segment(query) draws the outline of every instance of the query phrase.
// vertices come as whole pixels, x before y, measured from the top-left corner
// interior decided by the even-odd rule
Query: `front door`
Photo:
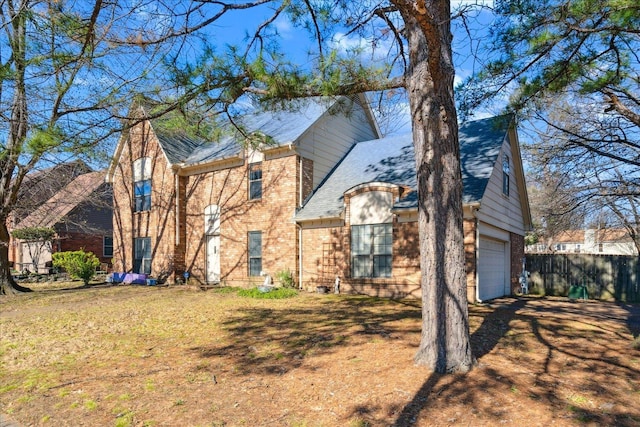
[[[220,208],[216,205],[210,205],[205,208],[204,217],[204,233],[206,240],[206,279],[207,283],[220,283]]]
[[[216,283],[220,282],[220,235],[207,235],[207,248],[206,253],[207,263],[206,276],[208,283]]]

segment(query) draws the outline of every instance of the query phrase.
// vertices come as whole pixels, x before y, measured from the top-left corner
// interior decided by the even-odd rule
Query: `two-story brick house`
[[[159,120],[142,120],[122,135],[106,178],[114,185],[114,271],[150,274],[162,281],[175,282],[187,271],[191,280],[201,283],[245,284],[262,282],[261,272],[273,273],[286,269],[297,273],[299,229],[293,218],[297,209],[356,142],[377,138],[381,135],[363,96],[352,99],[342,98],[333,101],[317,99],[303,101],[290,111],[251,114],[242,118],[242,129],[224,133],[218,142],[196,140],[178,131],[166,131]],[[265,143],[258,147],[246,146],[244,132],[265,136]],[[144,107],[136,107],[142,119],[147,112]]]
[[[331,287],[339,276],[343,291],[395,297],[419,295],[419,252],[417,222],[417,194],[411,135],[382,138],[366,101],[361,97],[330,102],[316,99],[304,101],[285,112],[250,114],[241,119],[243,133],[225,134],[217,143],[195,140],[175,130],[167,132],[157,120],[143,120],[122,135],[107,177],[114,189],[114,271],[145,273],[169,282],[179,280],[186,271],[196,283],[253,284],[262,283],[261,271],[271,275],[282,270],[290,270],[301,288]],[[524,255],[524,232],[531,224],[516,131],[509,118],[495,118],[471,123],[462,127],[460,133],[464,186],[465,238],[469,300],[482,300],[510,294],[517,281]],[[253,148],[242,143],[247,134],[263,136],[269,143]]]

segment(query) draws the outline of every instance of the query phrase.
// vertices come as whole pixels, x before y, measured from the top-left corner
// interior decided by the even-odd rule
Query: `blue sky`
[[[456,63],[456,84],[469,76],[481,66],[479,60],[482,56],[481,44],[487,40],[489,26],[493,20],[493,15],[487,7],[472,7],[478,4],[490,7],[494,4],[492,0],[454,0],[451,7],[454,12],[463,8],[467,8],[465,26],[460,18],[455,19],[452,23],[454,59]],[[241,44],[246,34],[251,34],[270,11],[262,7],[254,10],[237,12],[216,23],[210,30],[212,34],[212,42],[220,47],[226,43],[232,43]],[[313,42],[307,33],[294,27],[284,15],[275,21],[274,25],[280,35],[281,47],[292,60],[303,67],[309,64],[307,53]],[[366,49],[369,42],[354,36],[345,37],[343,33],[335,33],[334,38],[335,46],[343,50],[360,46]],[[404,106],[407,118],[406,123],[394,125],[393,133],[409,131],[408,116],[408,106]],[[479,111],[474,118],[481,118],[500,113],[496,111]],[[382,45],[379,50],[382,54],[387,53]],[[400,111],[404,108],[399,105]]]

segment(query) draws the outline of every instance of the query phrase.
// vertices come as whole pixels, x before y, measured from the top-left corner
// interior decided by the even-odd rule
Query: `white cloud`
[[[293,28],[291,22],[285,17],[282,16],[275,20],[274,25],[279,34],[284,38],[288,39],[292,37],[292,32]]]

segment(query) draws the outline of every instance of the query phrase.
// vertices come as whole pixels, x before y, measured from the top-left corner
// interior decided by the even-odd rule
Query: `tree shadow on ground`
[[[523,361],[522,369],[534,375],[536,388],[529,393],[529,398],[543,401],[563,418],[571,417],[578,421],[605,425],[613,423],[617,425],[637,425],[637,417],[627,408],[619,407],[617,411],[613,410],[614,405],[608,403],[594,410],[582,405],[567,404],[562,385],[553,373],[558,367],[551,368],[552,363],[558,363],[559,355],[571,360],[570,364],[588,364],[588,372],[606,377],[614,368],[618,378],[623,377],[630,383],[635,383],[640,372],[632,367],[620,362],[616,351],[607,344],[611,334],[619,335],[615,328],[603,325],[601,321],[612,320],[622,324],[626,321],[617,314],[608,313],[606,308],[590,307],[587,314],[584,306],[567,304],[557,305],[553,303],[541,305],[536,301],[522,298],[491,303],[488,310],[476,307],[470,311],[470,316],[483,316],[483,321],[471,336],[472,347],[479,363],[475,370],[481,370],[481,375],[474,372],[468,374],[446,375],[431,373],[410,401],[400,410],[390,410],[398,415],[393,425],[399,427],[415,425],[420,417],[443,402],[433,403],[439,398],[445,401],[463,402],[472,410],[482,407],[483,416],[498,422],[504,421],[505,413],[492,405],[483,405],[478,398],[481,393],[502,388],[516,382],[516,378],[511,378],[499,369],[484,366],[481,359],[499,345],[503,347],[517,347],[523,345],[518,335],[524,333],[519,327],[517,333],[511,333],[512,321],[525,322],[546,354],[541,361]],[[626,322],[630,331],[637,337],[640,307],[630,306],[624,308],[629,312]],[[605,394],[609,391],[602,385],[589,379],[586,371],[581,388],[597,394]],[[566,324],[556,324],[543,317],[555,314],[565,316]],[[359,407],[354,409],[354,414],[367,414],[367,408]],[[566,343],[572,342],[571,346],[559,347],[553,343],[557,341]],[[474,375],[472,388],[467,380],[470,375]],[[532,349],[523,348],[524,355]]]
[[[640,305],[632,305],[624,303],[620,303],[619,306],[628,313],[627,320],[627,326],[635,339],[637,339],[640,335]]]
[[[482,317],[482,323],[470,337],[474,357],[478,359],[490,352],[509,329],[509,323],[515,316],[515,312],[526,305],[526,300],[518,299],[504,304],[496,305],[496,309],[470,312],[470,316]],[[444,375],[432,372],[409,403],[403,407],[393,425],[397,427],[413,425],[416,421],[419,413],[428,407],[429,398]],[[458,384],[464,384],[464,375],[460,375],[458,379],[446,388],[453,389]],[[462,397],[466,393],[463,386],[453,393],[455,397]],[[487,388],[492,384],[486,384]],[[441,388],[440,392],[446,390]]]
[[[306,309],[256,307],[241,309],[231,314],[227,320],[222,323],[222,327],[230,336],[226,341],[191,348],[192,352],[202,358],[221,358],[230,360],[238,374],[256,373],[270,375],[281,375],[291,370],[302,366],[306,358],[331,353],[334,349],[352,345],[359,345],[360,338],[364,336],[376,336],[386,340],[394,340],[402,334],[420,332],[415,330],[416,323],[411,322],[411,330],[407,330],[402,324],[401,320],[408,319],[416,320],[420,318],[420,309],[417,303],[398,302],[366,297],[355,297],[345,298],[329,296],[318,300],[321,306]]]

